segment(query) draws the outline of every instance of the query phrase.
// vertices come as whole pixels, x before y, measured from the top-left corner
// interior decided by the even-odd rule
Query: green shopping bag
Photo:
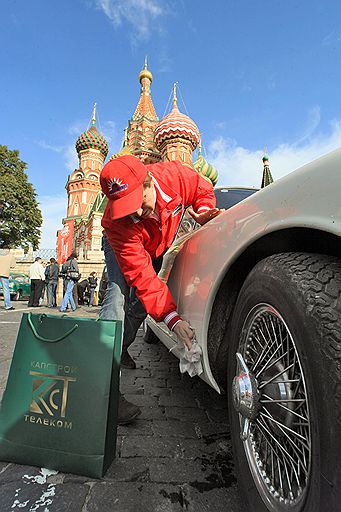
[[[51,315],[25,313],[22,318],[0,414],[0,460],[38,466],[93,477],[102,477],[115,455],[119,380],[119,368],[122,338],[121,322]]]

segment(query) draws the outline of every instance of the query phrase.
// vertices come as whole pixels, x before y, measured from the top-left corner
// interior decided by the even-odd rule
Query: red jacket
[[[110,220],[110,206],[106,208],[102,221],[109,243],[114,251],[121,270],[129,286],[136,288],[136,293],[148,313],[157,321],[165,321],[169,328],[173,328],[180,318],[176,312],[176,306],[167,285],[159,279],[152,266],[152,261],[165,253],[173,242],[184,208],[190,206],[198,213],[215,207],[216,202],[212,185],[198,174],[195,170],[176,161],[146,165],[152,175],[156,193],[156,199],[160,220],[153,218],[138,220],[131,216],[115,220]]]

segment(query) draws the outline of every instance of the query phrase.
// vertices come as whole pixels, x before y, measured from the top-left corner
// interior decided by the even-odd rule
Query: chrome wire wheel
[[[306,496],[311,468],[311,426],[308,399],[305,380],[299,355],[293,338],[288,327],[278,311],[268,304],[260,303],[253,307],[246,318],[241,333],[237,355],[238,364],[237,375],[234,380],[233,389],[234,405],[239,415],[241,435],[246,456],[253,479],[260,495],[268,510],[277,512],[296,511],[300,510]]]

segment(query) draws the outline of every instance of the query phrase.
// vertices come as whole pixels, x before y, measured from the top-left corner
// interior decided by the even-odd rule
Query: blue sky
[[[2,0],[0,14],[1,47],[0,102],[0,143],[19,150],[21,157],[28,165],[28,175],[37,192],[44,218],[41,248],[54,247],[56,230],[61,227],[61,219],[66,213],[66,180],[78,163],[74,147],[76,139],[89,125],[93,103],[97,101],[98,127],[109,141],[109,155],[120,150],[123,132],[137,105],[140,89],[138,78],[146,54],[153,75],[152,98],[159,118],[163,117],[173,83],[178,80],[181,97],[179,109],[194,119],[202,134],[205,156],[220,171],[219,185],[241,185],[260,186],[262,148],[267,147],[273,178],[277,179],[305,163],[341,145],[341,3],[337,0],[167,0],[32,0]]]

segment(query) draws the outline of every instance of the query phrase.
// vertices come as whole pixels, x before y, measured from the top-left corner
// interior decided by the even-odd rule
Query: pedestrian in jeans
[[[10,268],[14,266],[15,262],[15,258],[8,247],[0,249],[0,283],[2,284],[2,288],[4,300],[4,306],[5,310],[13,310],[15,309],[12,305],[10,293],[9,282]]]
[[[92,307],[93,305],[95,290],[97,286],[97,276],[96,272],[91,272],[88,279],[89,286],[88,287],[90,292],[89,307]]]
[[[62,267],[62,272],[65,276],[66,282],[66,288],[65,292],[60,309],[61,312],[65,312],[69,302],[72,310],[72,311],[76,311],[76,305],[73,296],[73,289],[79,277],[79,272],[77,260],[77,253],[73,252],[69,257]]]
[[[135,362],[128,352],[128,348],[135,339],[138,329],[148,313],[157,321],[163,321],[169,329],[175,332],[179,341],[190,348],[192,344],[193,332],[188,322],[178,315],[176,305],[166,284],[156,275],[161,266],[163,256],[173,242],[185,208],[198,224],[204,224],[222,212],[215,207],[216,202],[212,185],[201,176],[190,166],[174,161],[145,165],[134,156],[122,156],[108,162],[101,172],[100,181],[102,189],[109,200],[106,207],[102,221],[106,237],[104,244],[104,249],[108,275],[108,286],[100,314],[101,319],[124,321],[124,328],[121,366],[132,370],[136,368]],[[122,424],[131,422],[140,412],[139,408],[127,401],[120,394],[118,412],[118,423]]]
[[[59,271],[59,266],[57,263],[55,258],[50,258],[50,264],[46,266],[45,273],[45,278],[47,289],[47,307],[52,308],[57,306],[56,299],[56,292],[58,283]]]
[[[40,300],[45,279],[45,270],[41,262],[41,257],[36,257],[34,263],[30,266],[29,273],[31,281],[31,292],[30,297],[28,302],[28,306],[38,307],[40,306],[39,302]]]

